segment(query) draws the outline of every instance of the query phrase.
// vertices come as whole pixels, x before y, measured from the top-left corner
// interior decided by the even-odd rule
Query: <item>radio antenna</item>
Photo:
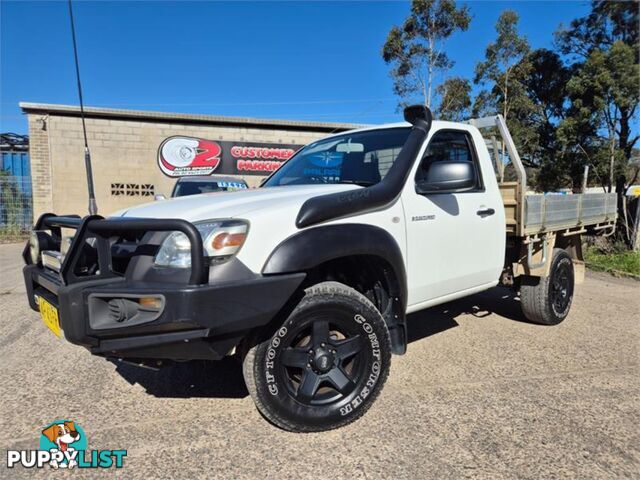
[[[88,145],[83,99],[78,58],[75,29],[72,5],[72,1],[68,0],[69,13],[73,45],[76,72],[77,86],[79,99],[83,133],[84,137],[85,168],[86,172],[89,198],[89,205],[88,207],[90,215],[97,215],[97,206],[94,189],[90,151]]]

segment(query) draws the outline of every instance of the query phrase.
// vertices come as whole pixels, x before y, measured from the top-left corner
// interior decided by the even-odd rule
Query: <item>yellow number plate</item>
[[[58,309],[41,297],[38,297],[38,304],[40,312],[43,322],[57,337],[61,338],[61,329],[59,320]]]

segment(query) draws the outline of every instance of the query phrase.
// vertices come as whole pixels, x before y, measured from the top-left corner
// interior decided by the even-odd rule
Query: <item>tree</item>
[[[588,118],[593,130],[601,130],[606,133],[606,142],[608,153],[608,176],[607,187],[610,192],[613,187],[615,178],[620,171],[624,171],[635,145],[640,137],[631,133],[631,124],[640,101],[640,95],[638,81],[640,77],[640,69],[638,64],[634,62],[633,48],[618,40],[608,51],[592,50],[588,57],[568,83],[572,103],[577,114]]]
[[[522,81],[527,95],[536,105],[542,121],[547,124],[552,125],[555,121],[564,117],[567,92],[566,86],[572,75],[572,70],[564,65],[563,61],[557,53],[547,49],[538,49],[530,52],[523,61],[527,63],[528,74]]]
[[[610,191],[619,170],[625,171],[639,137],[633,131],[632,124],[637,115],[640,93],[638,58],[640,54],[638,1],[618,2],[597,0],[592,2],[592,10],[587,16],[571,21],[571,29],[561,29],[556,34],[556,43],[561,52],[572,56],[575,74],[569,84],[572,107],[571,112],[579,117],[569,119],[573,131],[576,125],[588,125],[607,140],[600,146],[607,149],[607,153],[597,152],[598,159],[606,156],[608,168],[606,185]]]
[[[467,31],[471,18],[468,7],[457,8],[454,0],[412,0],[411,12],[401,27],[395,25],[390,31],[382,50],[382,57],[386,63],[393,66],[391,73],[394,83],[394,92],[405,100],[417,95],[422,95],[424,104],[429,107],[431,106],[436,74],[450,69],[454,63],[443,50],[443,43],[456,31]]]
[[[453,77],[448,79],[436,88],[436,93],[440,99],[440,103],[437,112],[439,118],[444,120],[455,121],[462,121],[469,118],[472,101],[471,100],[471,85],[469,81],[460,77]]]
[[[538,49],[529,53],[522,61],[527,63],[529,73],[522,81],[524,92],[530,101],[531,108],[524,112],[518,112],[522,129],[535,139],[535,142],[529,142],[530,147],[527,153],[529,162],[540,168],[536,179],[537,187],[544,191],[555,190],[570,185],[575,189],[581,187],[581,173],[584,167],[585,158],[580,151],[567,150],[558,135],[557,125],[564,119],[566,112],[567,84],[572,74],[571,70],[565,66],[557,53],[546,49]]]
[[[626,218],[626,202],[624,194],[628,185],[637,179],[638,170],[629,168],[635,146],[640,138],[632,126],[637,119],[638,105],[640,101],[640,68],[638,61],[640,54],[638,1],[616,2],[597,0],[592,2],[591,13],[571,22],[571,29],[561,30],[556,33],[556,42],[561,52],[570,56],[573,63],[574,74],[567,85],[570,103],[568,114],[559,128],[559,136],[575,142],[580,137],[587,146],[584,150],[602,186],[610,192],[614,190],[618,193],[618,208],[620,220]],[[629,242],[629,233],[626,222],[622,220],[617,234]]]
[[[523,94],[522,81],[530,71],[530,65],[524,61],[529,50],[529,45],[525,37],[520,36],[517,31],[517,25],[519,18],[517,13],[507,9],[500,16],[496,24],[497,37],[495,42],[488,45],[485,54],[485,61],[477,63],[474,82],[481,85],[489,84],[491,88],[491,94],[498,99],[497,103],[505,119],[509,116],[511,106]]]
[[[594,49],[607,50],[617,41],[621,41],[635,49],[637,58],[640,48],[640,41],[638,28],[639,20],[638,0],[624,1],[614,1],[594,0],[592,4],[592,11],[585,17],[573,20],[568,28],[560,28],[556,33],[556,42],[561,53],[581,57],[584,61]]]
[[[495,41],[487,46],[484,61],[479,62],[476,66],[474,82],[486,87],[476,95],[473,107],[474,115],[487,116],[500,112],[506,120],[523,162],[527,166],[536,166],[532,159],[537,145],[537,131],[530,127],[535,118],[535,105],[527,95],[525,82],[532,69],[528,56],[529,46],[525,37],[519,35],[517,30],[518,16],[515,12],[507,10],[502,12],[496,23],[497,36]]]

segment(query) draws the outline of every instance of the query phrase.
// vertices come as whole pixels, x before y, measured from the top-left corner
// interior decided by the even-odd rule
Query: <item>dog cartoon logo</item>
[[[123,468],[124,460],[127,456],[127,449],[114,449],[88,450],[88,441],[85,432],[76,422],[65,419],[60,419],[52,422],[42,429],[40,427],[40,442],[39,449],[7,450],[7,468],[13,468],[17,465],[27,468],[38,468],[71,469],[76,467],[80,470],[87,469]]]
[[[53,458],[50,463],[51,467],[56,468],[72,468],[78,465],[74,451],[86,449],[86,438],[80,427],[75,425],[74,421],[56,421],[43,430],[40,445],[42,450],[48,450],[53,453],[57,452],[61,452],[65,460],[59,461]]]
[[[176,136],[165,139],[160,146],[158,153],[158,164],[163,173],[171,177],[177,177],[191,175],[209,175],[217,168],[221,161],[220,157],[222,152],[220,145],[216,142],[190,137],[184,137]]]

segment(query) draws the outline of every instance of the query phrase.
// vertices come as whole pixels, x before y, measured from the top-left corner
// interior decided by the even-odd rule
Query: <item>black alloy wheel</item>
[[[389,333],[382,315],[366,297],[350,287],[336,282],[323,282],[305,290],[305,295],[277,331],[250,348],[243,362],[243,372],[248,389],[258,409],[269,421],[286,430],[301,432],[323,431],[345,425],[359,418],[371,405],[379,393],[388,375],[391,352]]]
[[[559,316],[564,315],[571,302],[573,294],[573,267],[571,262],[561,262],[552,273],[551,278],[551,282],[549,294],[550,298],[550,302],[555,314]]]
[[[575,277],[572,257],[564,250],[556,248],[553,253],[548,275],[543,277],[529,276],[522,276],[520,288],[520,297],[522,310],[526,318],[533,322],[548,325],[556,325],[563,321],[569,313],[573,298]]]
[[[365,372],[363,354],[364,334],[356,331],[350,318],[340,318],[340,311],[334,316],[328,316],[321,318],[312,318],[295,328],[287,340],[279,360],[282,371],[281,375],[285,382],[288,392],[298,401],[306,405],[324,405],[339,401],[352,393]]]

